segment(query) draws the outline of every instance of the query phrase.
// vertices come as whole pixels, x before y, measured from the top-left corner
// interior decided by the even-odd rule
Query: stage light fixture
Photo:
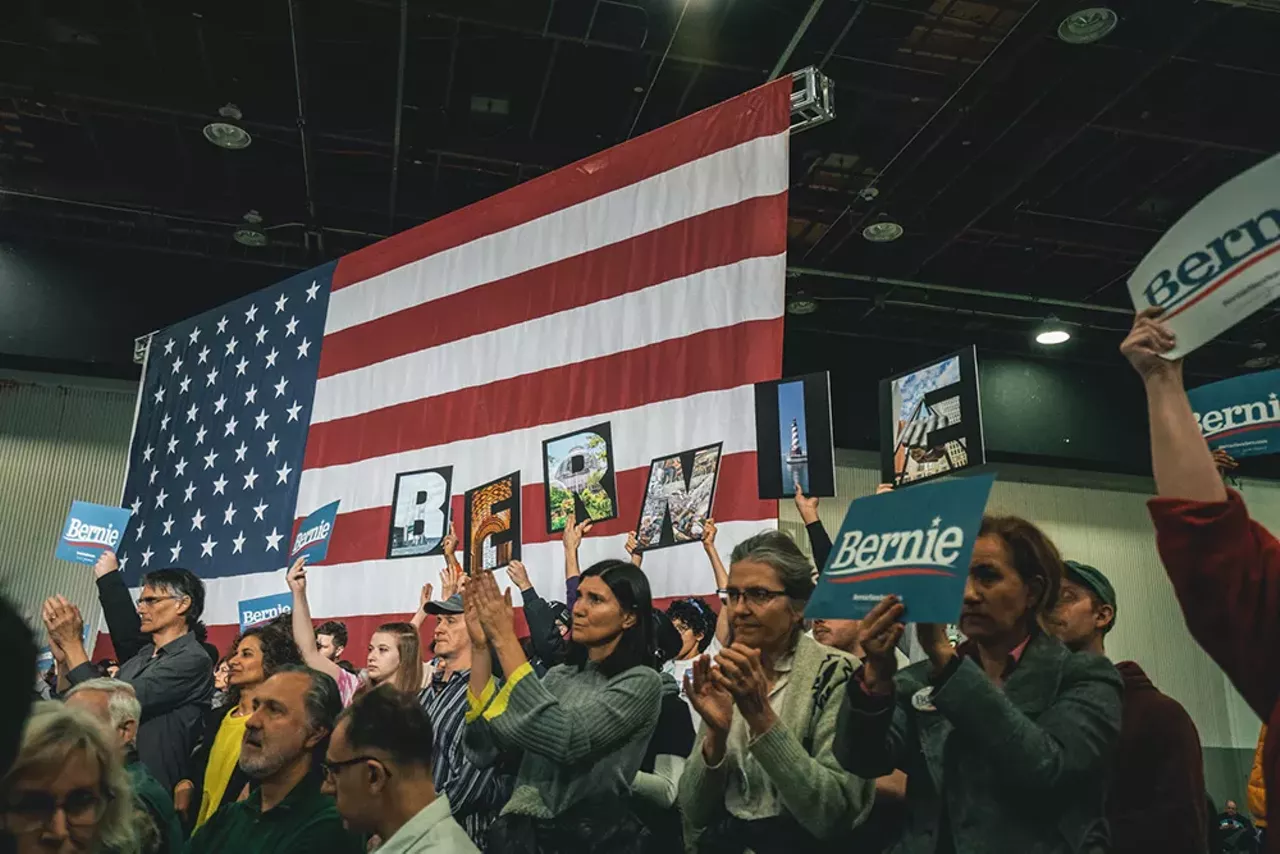
[[[251,135],[236,123],[243,118],[241,112],[234,104],[229,103],[219,109],[219,115],[224,120],[211,122],[205,125],[203,129],[203,136],[211,143],[221,148],[229,150],[241,150],[248,147],[252,141]]]
[[[268,238],[264,230],[260,228],[263,218],[256,210],[250,210],[243,217],[245,225],[236,228],[233,234],[233,239],[242,245],[257,248],[267,245]]]
[[[1114,11],[1105,7],[1094,7],[1078,11],[1070,15],[1059,24],[1058,37],[1065,43],[1077,45],[1097,42],[1114,30],[1118,23],[1118,17]]]
[[[864,228],[862,234],[865,239],[870,242],[881,243],[890,242],[898,239],[904,235],[904,229],[900,224],[892,220],[886,219],[870,224]]]
[[[1065,326],[1056,317],[1050,316],[1045,323],[1037,332],[1035,339],[1038,344],[1049,346],[1061,345],[1071,339],[1071,335]]]

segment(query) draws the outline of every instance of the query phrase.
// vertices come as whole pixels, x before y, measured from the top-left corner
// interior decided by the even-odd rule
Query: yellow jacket
[[[1263,747],[1268,727],[1263,723],[1258,740],[1247,787],[1247,806],[1256,826],[1266,827],[1266,797],[1263,764]]]

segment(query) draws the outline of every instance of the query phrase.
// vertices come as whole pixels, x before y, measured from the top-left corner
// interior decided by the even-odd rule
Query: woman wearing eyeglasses
[[[699,854],[726,854],[822,851],[839,844],[865,818],[872,801],[874,784],[842,769],[831,752],[841,692],[856,667],[850,655],[824,647],[803,633],[803,610],[814,588],[812,565],[789,538],[777,531],[764,531],[738,544],[732,552],[725,606],[729,610],[730,644],[712,659],[705,655],[696,660],[685,689],[702,722],[694,751],[683,769],[678,799]]]
[[[11,847],[14,854],[94,854],[101,851],[136,852],[139,844],[133,824],[132,797],[125,769],[103,726],[86,712],[54,702],[37,703],[24,731],[18,758],[0,784],[0,848]]]

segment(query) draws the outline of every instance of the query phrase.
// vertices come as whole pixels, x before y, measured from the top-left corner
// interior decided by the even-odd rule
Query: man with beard
[[[232,852],[243,854],[354,854],[364,847],[345,830],[332,798],[321,793],[321,776],[317,771],[317,758],[324,755],[337,716],[342,707],[337,685],[330,676],[300,665],[290,665],[266,680],[253,697],[253,712],[247,722],[238,767],[254,781],[246,800],[222,806],[190,839],[186,854]]]

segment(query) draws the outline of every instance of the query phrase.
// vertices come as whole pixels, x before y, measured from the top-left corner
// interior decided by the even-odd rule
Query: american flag
[[[597,525],[580,550],[583,566],[606,556],[622,556],[626,535],[637,523],[649,462],[656,457],[722,441],[723,452],[714,510],[722,554],[747,535],[776,523],[776,503],[757,499],[753,384],[780,376],[783,327],[790,83],[785,78],[241,300],[155,334],[152,340],[124,501],[138,510],[125,553],[130,574],[159,565],[186,565],[207,579],[206,619],[215,642],[233,630],[239,600],[284,592],[283,569],[295,521],[333,500],[341,501],[327,560],[312,571],[308,591],[314,616],[346,619],[356,650],[375,624],[413,611],[422,582],[436,579],[440,557],[388,557],[396,474],[452,465],[452,513],[461,536],[461,492],[517,470],[521,475],[523,560],[538,591],[550,600],[564,597],[562,546],[545,524],[541,441],[602,422],[611,423],[620,516]],[[644,563],[656,598],[711,593],[715,582],[700,548],[690,546],[651,552]]]

